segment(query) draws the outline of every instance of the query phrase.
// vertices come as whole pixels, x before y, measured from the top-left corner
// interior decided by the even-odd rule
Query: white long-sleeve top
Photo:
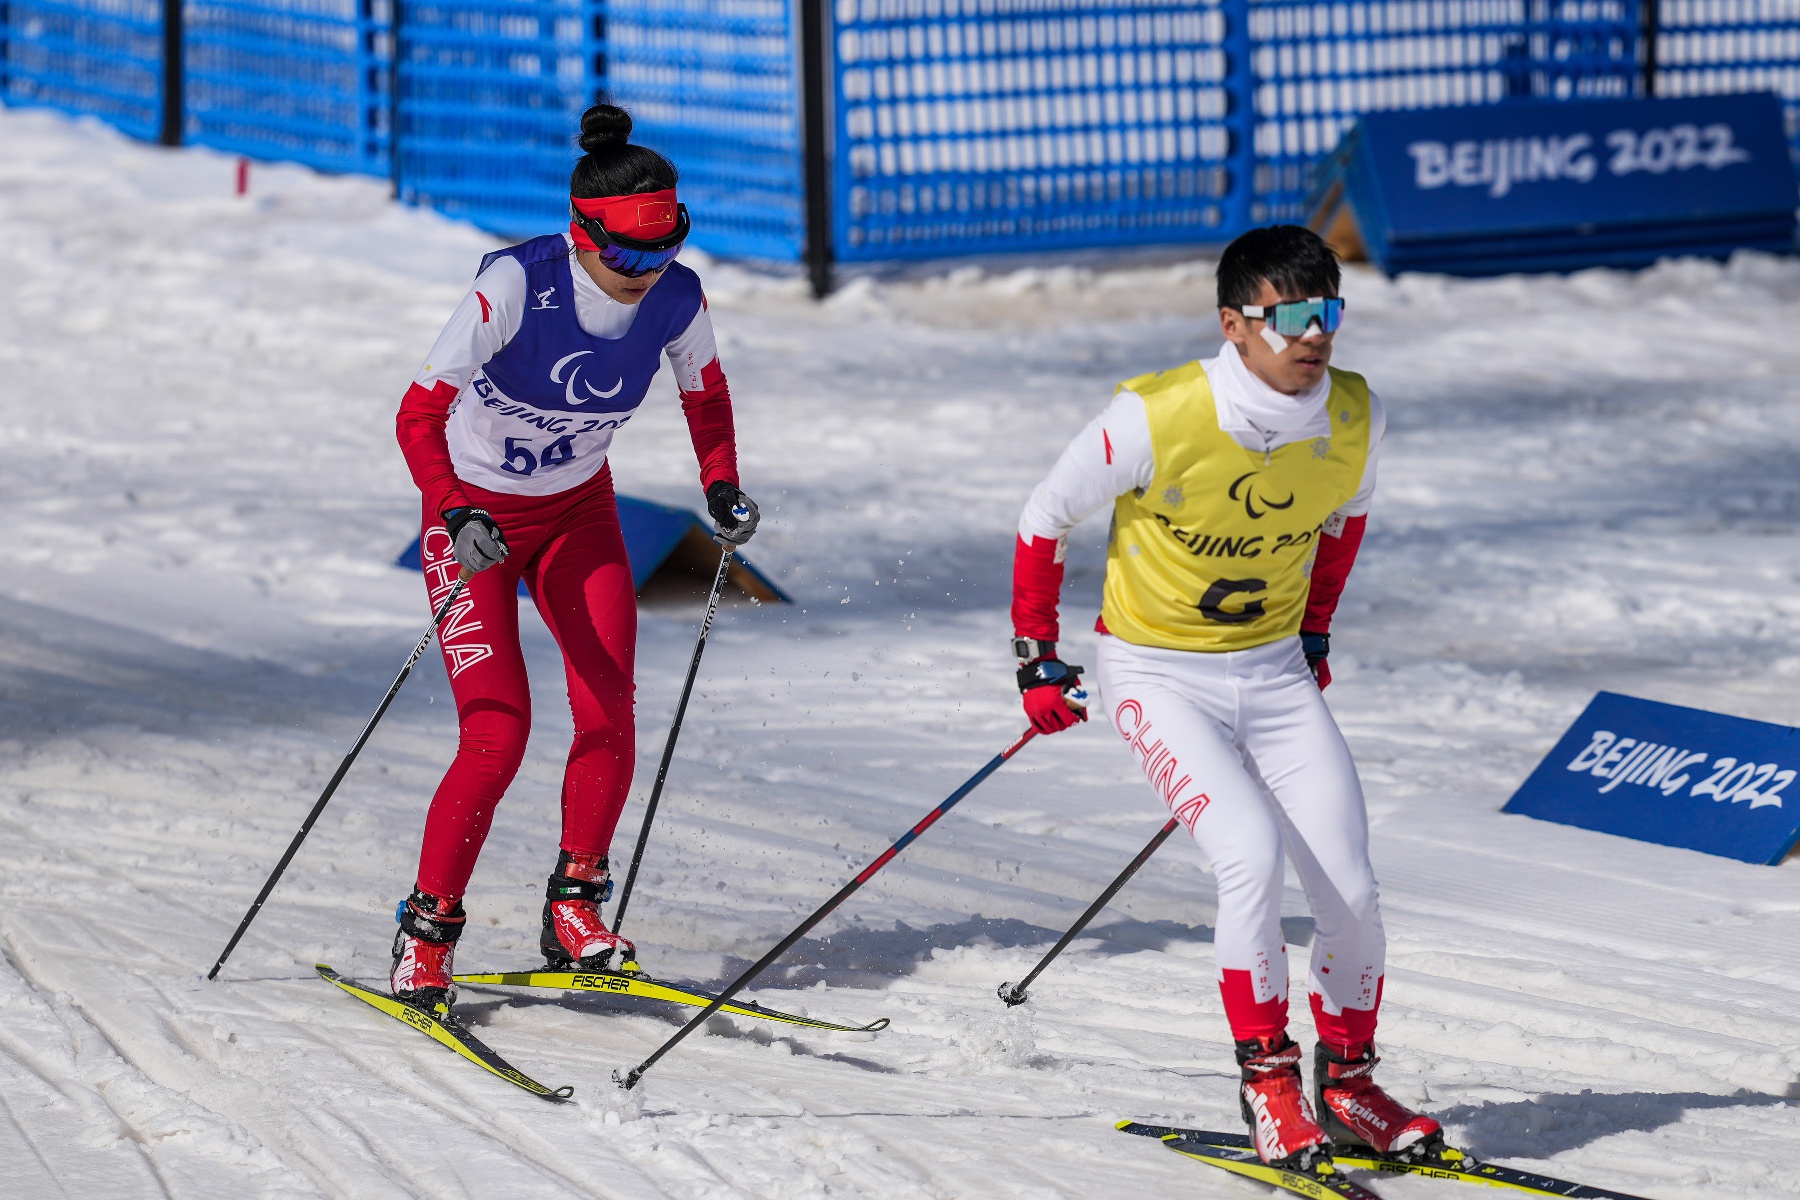
[[[1133,391],[1123,390],[1071,441],[1043,481],[1034,489],[1021,514],[1018,531],[1028,544],[1038,536],[1060,541],[1081,521],[1123,493],[1148,488],[1155,475],[1155,460],[1144,399]],[[1290,443],[1330,435],[1329,376],[1298,396],[1277,392],[1248,370],[1234,345],[1227,341],[1218,357],[1202,362],[1222,429],[1247,449],[1266,453]],[[1334,520],[1367,514],[1376,482],[1380,445],[1385,433],[1385,409],[1377,396],[1370,391],[1370,443],[1364,474],[1357,494],[1334,514]]]

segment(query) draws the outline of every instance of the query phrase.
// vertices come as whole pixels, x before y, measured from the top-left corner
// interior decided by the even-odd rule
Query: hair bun
[[[611,104],[601,103],[591,107],[582,115],[578,143],[583,151],[590,154],[599,152],[603,147],[628,145],[632,124],[631,116],[623,109]]]

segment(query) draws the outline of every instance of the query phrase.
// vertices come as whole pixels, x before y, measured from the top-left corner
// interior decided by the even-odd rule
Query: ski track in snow
[[[1164,819],[1104,723],[1030,745],[753,989],[765,1004],[843,1021],[893,1020],[885,1033],[838,1035],[717,1017],[626,1095],[607,1076],[640,1060],[691,1012],[651,1003],[468,989],[464,1008],[480,1037],[577,1102],[557,1108],[504,1085],[317,980],[314,961],[378,982],[429,795],[452,750],[453,716],[439,658],[428,656],[217,984],[201,977],[427,619],[419,577],[388,565],[416,529],[417,500],[391,435],[398,395],[492,239],[389,201],[383,182],[256,165],[248,199],[231,196],[232,157],[136,145],[91,122],[1,110],[0,480],[8,570],[0,578],[0,1167],[8,1194],[54,1197],[1000,1197],[1256,1195],[1259,1190],[1110,1129],[1122,1117],[1236,1129],[1229,1037],[1212,975],[1210,880],[1191,842],[1175,837],[1015,1011],[996,1002]],[[1498,814],[1499,807],[1593,692],[1603,688],[1787,723],[1800,722],[1796,531],[1800,524],[1800,263],[1745,255],[1731,263],[1471,282],[1349,271],[1338,361],[1371,377],[1392,422],[1368,541],[1337,621],[1332,701],[1364,771],[1391,943],[1381,1077],[1480,1155],[1662,1200],[1800,1193],[1800,869],[1756,867]],[[795,282],[702,263],[738,408],[745,481],[766,515],[750,553],[799,603],[725,609],[708,652],[629,928],[655,974],[715,985],[729,979],[1022,728],[1005,637],[1011,534],[1023,496],[1119,379],[1215,350],[1205,262],[1115,270],[961,270],[941,279],[858,279],[820,307]],[[527,620],[540,728],[473,880],[464,970],[530,966],[568,722],[554,646]],[[640,781],[616,848],[627,854],[690,649],[695,610],[647,608],[640,653]],[[621,490],[698,508],[691,453],[666,375],[616,445]],[[1064,607],[1070,659],[1090,663],[1105,514],[1076,534]],[[1297,998],[1312,926],[1296,889],[1287,900]],[[1383,1177],[1387,1197],[1449,1196],[1458,1185]]]

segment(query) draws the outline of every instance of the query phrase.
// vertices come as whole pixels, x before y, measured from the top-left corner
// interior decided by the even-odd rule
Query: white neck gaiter
[[[1222,430],[1231,433],[1251,433],[1267,448],[1309,438],[1330,436],[1331,426],[1327,401],[1331,381],[1328,374],[1312,388],[1293,396],[1278,391],[1249,371],[1235,345],[1226,341],[1208,374]]]

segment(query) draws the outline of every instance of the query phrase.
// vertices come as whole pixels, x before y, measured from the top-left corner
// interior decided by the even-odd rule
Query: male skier
[[[1362,791],[1351,755],[1324,701],[1330,621],[1363,534],[1385,422],[1381,405],[1360,376],[1328,367],[1342,314],[1339,267],[1329,247],[1304,227],[1276,226],[1245,233],[1225,250],[1216,273],[1224,344],[1218,357],[1129,380],[1068,447],[1023,508],[1015,554],[1012,614],[1024,707],[1039,732],[1054,733],[1086,718],[1062,700],[1077,678],[1056,655],[1058,601],[1068,531],[1107,501],[1114,505],[1099,631],[1098,697],[1155,790],[1207,856],[1218,884],[1215,962],[1241,1074],[1240,1105],[1263,1161],[1307,1171],[1331,1154],[1333,1140],[1400,1155],[1428,1155],[1442,1142],[1439,1122],[1403,1107],[1374,1083],[1374,1035],[1386,957]],[[1288,967],[1280,924],[1284,848],[1300,877],[1317,925],[1308,988],[1319,1040],[1313,1059],[1316,1117],[1300,1073],[1302,1052],[1287,1034]]]

